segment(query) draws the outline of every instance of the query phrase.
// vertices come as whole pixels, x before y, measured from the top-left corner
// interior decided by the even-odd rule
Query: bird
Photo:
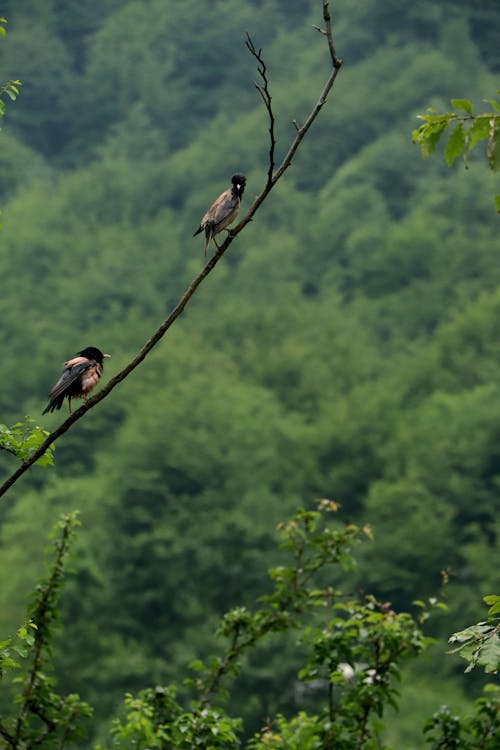
[[[103,354],[97,347],[87,347],[76,353],[75,357],[65,362],[63,373],[48,395],[49,403],[42,414],[61,408],[65,397],[68,398],[69,412],[71,415],[71,398],[82,398],[86,400],[87,396],[95,387],[103,372],[103,358],[109,358],[110,354]]]
[[[232,187],[223,192],[206,212],[201,220],[199,227],[193,236],[197,235],[203,231],[205,232],[205,246],[204,250],[205,256],[211,239],[219,250],[219,246],[215,239],[215,235],[219,233],[227,227],[236,217],[239,210],[246,182],[246,177],[241,174],[234,174],[231,179]]]

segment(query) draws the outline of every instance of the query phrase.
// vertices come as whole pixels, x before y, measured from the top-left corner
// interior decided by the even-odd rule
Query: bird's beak
[[[103,358],[109,358],[112,356],[109,354],[103,354]]]

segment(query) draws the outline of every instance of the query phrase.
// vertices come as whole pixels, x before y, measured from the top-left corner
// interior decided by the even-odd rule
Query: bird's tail
[[[48,412],[52,412],[57,409],[60,409],[63,403],[64,399],[64,393],[61,398],[61,396],[55,398],[50,401],[45,409],[42,413],[42,415],[48,413]]]
[[[209,244],[213,238],[215,243],[214,234],[215,236],[214,226],[212,222],[206,224],[205,229],[205,240],[204,255],[206,256]]]

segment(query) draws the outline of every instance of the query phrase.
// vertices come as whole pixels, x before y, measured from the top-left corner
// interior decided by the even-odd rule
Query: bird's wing
[[[231,221],[239,205],[239,199],[231,194],[231,189],[223,193],[212,206],[208,213],[210,214],[209,220],[213,225],[216,232],[222,229]]]
[[[82,358],[79,358],[75,365],[70,363],[75,361],[73,360],[65,364],[67,365],[61,376],[48,395],[49,399],[52,399],[64,393],[71,384],[75,382],[85,371],[95,364],[90,360]]]

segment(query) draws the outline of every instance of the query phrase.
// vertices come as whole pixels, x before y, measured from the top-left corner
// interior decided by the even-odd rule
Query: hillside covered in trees
[[[348,586],[370,592],[399,610],[440,591],[442,570],[449,570],[448,609],[429,626],[436,642],[427,659],[409,668],[402,685],[402,711],[391,718],[387,741],[410,750],[422,747],[421,724],[444,701],[463,709],[479,694],[485,677],[463,674],[464,662],[446,654],[448,634],[481,618],[481,596],[497,592],[500,471],[500,302],[499,219],[493,207],[494,180],[480,155],[449,170],[440,158],[424,161],[410,135],[429,105],[446,112],[451,98],[467,96],[479,106],[498,90],[500,31],[498,2],[337,0],[331,4],[337,50],[344,62],[330,100],[282,181],[201,288],[162,344],[117,390],[56,444],[54,469],[33,468],[0,502],[0,641],[21,624],[27,595],[39,576],[48,533],[60,513],[80,509],[82,522],[74,568],[62,599],[63,633],[56,656],[58,680],[96,706],[99,737],[127,691],[176,679],[187,663],[216,650],[214,626],[227,608],[250,604],[267,590],[266,569],[276,563],[276,524],[296,509],[324,496],[341,503],[343,517],[373,527],[374,541],[361,546]],[[264,52],[277,120],[278,158],[319,95],[329,61],[324,39],[311,27],[321,22],[321,4],[312,0],[199,0],[194,5],[178,0],[5,0],[9,34],[0,44],[1,78],[22,80],[21,94],[3,119],[0,137],[1,422],[9,426],[27,415],[50,431],[62,414],[40,416],[64,360],[89,344],[109,352],[104,378],[121,369],[163,319],[204,262],[202,239],[192,237],[206,208],[238,170],[247,176],[243,211],[265,184],[268,148],[267,117],[255,87],[255,62],[244,46],[246,32]],[[249,681],[239,681],[230,698],[253,732],[266,717],[297,706],[291,685],[296,669],[296,643],[277,650],[270,641],[248,665]],[[1,452],[0,469],[5,477],[17,466],[12,456]]]

